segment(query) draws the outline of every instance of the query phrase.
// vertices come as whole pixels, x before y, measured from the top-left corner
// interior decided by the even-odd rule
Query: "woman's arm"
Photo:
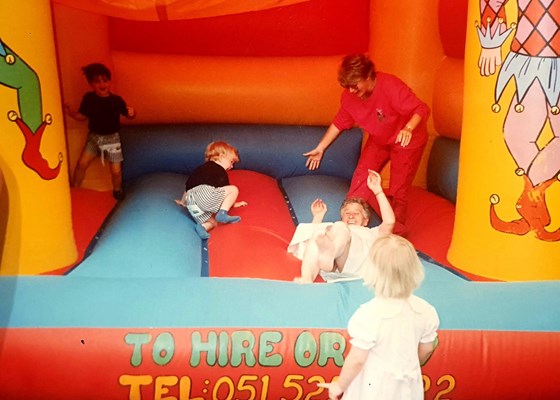
[[[325,150],[331,145],[341,132],[333,123],[328,128],[323,137],[317,146],[312,150],[308,152],[303,154],[303,156],[307,157],[306,165],[308,169],[313,170],[318,169]]]
[[[414,113],[407,124],[400,130],[397,136],[395,143],[400,143],[402,147],[407,147],[410,142],[414,133],[414,129],[419,125],[423,118],[418,114]]]

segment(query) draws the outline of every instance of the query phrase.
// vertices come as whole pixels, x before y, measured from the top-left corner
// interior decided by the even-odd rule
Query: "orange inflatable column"
[[[508,281],[541,280],[560,280],[560,184],[558,180],[559,166],[558,144],[560,133],[553,129],[559,129],[558,91],[550,82],[560,79],[555,67],[559,57],[553,57],[555,45],[549,31],[538,32],[539,27],[516,20],[519,14],[524,19],[525,12],[516,1],[487,4],[481,11],[479,0],[470,0],[465,61],[465,93],[463,127],[461,143],[456,221],[448,259],[460,269],[482,276]],[[537,11],[545,18],[555,17],[556,10],[542,7]],[[537,37],[540,41],[521,41],[521,37]]]
[[[107,16],[70,7],[53,2],[52,7],[55,30],[55,37],[63,103],[70,105],[74,109],[78,108],[84,94],[91,90],[81,70],[83,66],[93,62],[102,62],[113,72],[111,89],[115,93],[122,94],[118,85],[120,74],[115,72],[113,67],[109,39],[109,20]],[[88,131],[87,122],[66,118],[66,134],[69,170],[74,171],[81,152],[87,139]],[[112,190],[112,186],[109,166],[101,164],[101,159],[97,158],[90,165],[86,171],[82,187],[101,191]],[[94,1],[89,3],[89,7],[101,6],[101,2]],[[130,103],[141,116],[144,112],[139,111],[135,102]],[[129,97],[124,97],[129,103]]]
[[[369,52],[375,64],[377,70],[396,75],[410,86],[418,97],[430,105],[433,94],[434,87],[433,83],[442,58],[443,52],[439,38],[437,18],[438,8],[438,0],[411,1],[405,2],[378,0],[370,0],[370,27]],[[426,187],[426,170],[431,140],[430,140],[414,181],[415,186]],[[428,127],[432,140],[435,134],[431,117],[428,121]],[[385,168],[383,175],[385,180],[389,168]]]
[[[0,269],[1,275],[37,274],[67,266],[76,260],[77,256],[72,227],[70,194],[67,170],[65,143],[50,5],[50,0],[26,0],[19,2],[0,2],[0,133],[0,166],[5,182],[4,190],[7,195],[7,205],[1,208],[8,209],[7,222],[0,225],[5,230]]]

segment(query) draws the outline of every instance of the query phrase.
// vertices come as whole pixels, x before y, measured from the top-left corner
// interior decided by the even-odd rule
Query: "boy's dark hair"
[[[97,76],[104,76],[111,80],[111,73],[109,69],[104,64],[98,63],[92,63],[83,67],[82,66],[82,71],[86,77],[87,81],[91,83]]]

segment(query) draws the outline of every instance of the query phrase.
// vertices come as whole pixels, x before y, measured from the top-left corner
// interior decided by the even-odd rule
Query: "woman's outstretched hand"
[[[306,166],[309,170],[315,170],[319,168],[323,155],[323,151],[317,148],[314,149],[302,155],[306,157],[307,157]]]

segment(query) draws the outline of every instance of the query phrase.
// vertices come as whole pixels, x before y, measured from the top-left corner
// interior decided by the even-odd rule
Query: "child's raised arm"
[[[321,223],[327,211],[327,205],[320,199],[316,199],[311,205],[311,212],[313,216],[312,224],[313,223]]]
[[[368,174],[367,183],[368,187],[376,197],[380,208],[382,222],[379,228],[380,233],[385,234],[392,234],[395,223],[395,216],[392,208],[382,188],[382,180],[380,174],[372,170],[368,170]]]

